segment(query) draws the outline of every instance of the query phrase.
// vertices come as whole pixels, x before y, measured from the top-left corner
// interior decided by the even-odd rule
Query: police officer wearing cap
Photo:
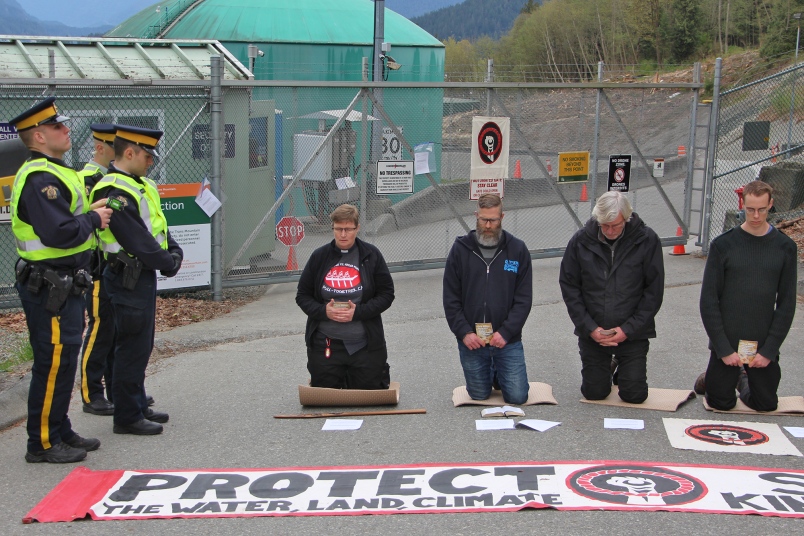
[[[93,287],[85,296],[88,321],[80,363],[81,377],[80,389],[84,412],[96,415],[112,415],[114,411],[111,383],[114,360],[114,323],[111,304],[102,281],[101,273],[105,265],[99,248],[93,253],[92,264]],[[110,164],[114,157],[113,145],[116,129],[115,125],[106,123],[92,123],[90,127],[94,144],[93,157],[78,174],[83,180],[87,194],[91,191],[92,187],[106,175]],[[106,396],[104,396],[104,379],[106,384]]]
[[[148,407],[144,386],[145,372],[154,343],[156,296],[156,271],[167,277],[175,277],[181,266],[184,252],[170,235],[162,209],[156,184],[144,175],[153,164],[153,158],[158,155],[155,148],[162,135],[161,131],[118,124],[114,143],[115,159],[107,175],[96,184],[91,193],[93,200],[105,197],[117,204],[108,229],[99,234],[108,264],[103,272],[104,282],[112,304],[116,335],[114,352],[115,358],[112,386],[114,401],[114,433],[122,434],[153,435],[161,433],[169,417],[167,413],[158,412]]]
[[[28,401],[27,443],[26,462],[68,463],[83,460],[87,452],[98,449],[100,441],[93,438],[83,438],[74,432],[67,414],[73,386],[84,325],[84,305],[82,294],[92,283],[88,271],[91,251],[95,244],[95,230],[107,228],[111,213],[104,198],[90,206],[83,184],[76,172],[60,160],[71,147],[68,127],[63,123],[70,119],[58,113],[54,98],[50,97],[10,121],[32,154],[16,174],[11,198],[11,222],[19,259],[16,265],[16,285],[26,317],[34,358]]]

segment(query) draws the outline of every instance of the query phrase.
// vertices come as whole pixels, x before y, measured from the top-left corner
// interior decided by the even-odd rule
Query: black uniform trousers
[[[736,404],[737,396],[735,389],[743,369],[747,372],[748,386],[739,393],[741,400],[749,407],[757,411],[773,411],[777,409],[778,401],[777,391],[781,377],[781,371],[778,362],[773,360],[767,367],[757,368],[727,365],[711,351],[710,359],[705,376],[707,402],[714,408],[724,411],[732,410]]]
[[[154,345],[156,297],[156,272],[143,268],[140,276],[133,290],[123,288],[123,271],[117,272],[107,265],[103,273],[104,281],[112,305],[116,337],[114,349],[115,361],[112,382],[113,399],[115,407],[113,420],[115,424],[126,425],[134,423],[144,418],[143,412],[147,407],[144,385],[146,368]]]
[[[611,393],[612,377],[611,364],[612,358],[618,359],[618,380],[619,396],[623,401],[636,404],[644,402],[648,395],[648,387],[646,369],[647,355],[649,348],[649,343],[648,339],[636,340],[626,340],[613,347],[601,346],[590,338],[578,337],[579,350],[582,363],[582,381],[581,392],[586,400],[603,400]]]
[[[341,388],[371,390],[388,389],[390,382],[389,366],[387,362],[387,350],[384,346],[381,350],[369,350],[365,347],[350,355],[341,340],[328,338],[317,330],[312,337],[312,346],[307,349],[308,360],[307,367],[311,375],[311,387]],[[328,358],[325,351],[328,347],[330,351]]]
[[[49,293],[48,285],[44,285],[35,295],[29,292],[26,285],[16,285],[26,318],[34,359],[28,398],[28,419],[27,423],[28,441],[27,448],[29,452],[40,452],[71,438],[75,435],[67,414],[74,384],[84,325],[84,299],[80,296],[70,295],[56,316],[45,309]]]
[[[103,278],[99,277],[93,283],[92,291],[86,293],[85,297],[88,320],[81,360],[81,393],[83,402],[88,403],[104,397],[104,382],[106,387],[106,397],[109,401],[113,401],[113,395],[111,385],[114,363],[114,354],[115,334],[112,304],[108,296]]]

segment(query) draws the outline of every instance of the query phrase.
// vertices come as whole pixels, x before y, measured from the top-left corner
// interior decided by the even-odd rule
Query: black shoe
[[[86,450],[72,447],[65,442],[61,442],[48,449],[37,452],[26,452],[25,456],[25,460],[30,463],[37,463],[41,462],[54,463],[72,463],[82,461],[87,457]]]
[[[103,398],[98,399],[94,400],[88,404],[86,403],[83,404],[83,411],[94,415],[105,416],[109,416],[114,414],[114,404]]]
[[[84,438],[77,434],[75,434],[72,438],[68,440],[64,440],[64,443],[68,444],[71,447],[84,450],[88,452],[97,450],[100,446],[101,443],[99,439],[93,438]]]
[[[162,433],[163,429],[162,425],[146,419],[140,419],[142,420],[126,425],[114,424],[113,428],[113,432],[117,434],[151,435],[156,435]]]
[[[168,422],[169,418],[169,414],[163,412],[159,412],[155,411],[150,408],[148,408],[143,412],[143,416],[148,420],[157,423],[164,423]]]
[[[694,392],[699,395],[704,395],[706,391],[705,376],[705,372],[699,375],[696,380],[694,384]]]
[[[153,397],[149,395],[147,395],[146,398],[146,403],[148,407],[153,406],[155,402]]]

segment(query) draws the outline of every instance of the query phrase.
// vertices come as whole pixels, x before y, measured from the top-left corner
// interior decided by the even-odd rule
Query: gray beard
[[[481,246],[489,248],[492,247],[496,247],[499,243],[501,237],[502,229],[500,229],[495,232],[493,236],[488,237],[483,236],[479,230],[476,234],[476,237],[478,242]]]

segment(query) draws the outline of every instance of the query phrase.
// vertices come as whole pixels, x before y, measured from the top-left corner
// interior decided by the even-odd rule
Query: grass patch
[[[773,120],[789,116],[791,108],[792,88],[789,86],[775,90],[771,97],[771,105],[773,116],[770,120]],[[804,114],[804,80],[799,80],[795,88],[795,101],[792,102],[793,106],[794,118],[797,118]]]
[[[33,351],[29,340],[25,338],[18,343],[7,350],[7,355],[4,359],[0,360],[0,372],[8,372],[19,366],[33,361]]]

